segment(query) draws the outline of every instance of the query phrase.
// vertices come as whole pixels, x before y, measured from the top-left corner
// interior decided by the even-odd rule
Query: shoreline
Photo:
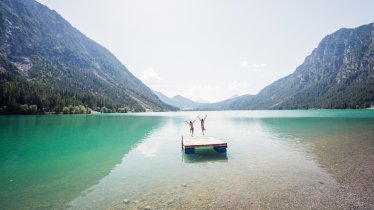
[[[169,113],[176,112],[217,112],[236,111],[319,111],[317,110],[326,111],[334,111],[338,110],[342,111],[345,110],[349,111],[358,110],[364,111],[365,110],[374,110],[374,106],[369,108],[349,109],[269,109],[259,110],[255,109],[241,110],[188,110],[168,111],[154,111],[134,112],[112,112],[110,113],[100,112],[92,110],[90,112],[92,113],[62,113],[48,112],[32,114],[4,114],[0,113],[0,116],[15,116],[34,115],[70,115],[91,114],[114,114],[135,113],[161,113],[165,112]]]

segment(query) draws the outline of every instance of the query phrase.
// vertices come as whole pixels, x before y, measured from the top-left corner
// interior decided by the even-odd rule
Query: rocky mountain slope
[[[109,108],[112,112],[122,108],[135,111],[154,111],[175,110],[175,108],[164,103],[146,86],[132,74],[128,70],[117,58],[106,49],[87,37],[72,26],[57,13],[33,0],[0,0],[0,94],[1,100],[0,107],[3,112],[17,112],[21,104],[35,104],[40,112],[50,111],[55,112],[61,112],[64,106],[73,105],[81,105],[94,109]],[[35,90],[24,90],[14,86],[19,84]],[[35,89],[42,89],[36,93]]]
[[[326,109],[343,108],[368,108],[374,104],[374,24],[372,23],[352,29],[343,28],[334,33],[327,36],[320,42],[318,46],[292,74],[276,81],[263,89],[255,96],[240,97],[233,100],[230,105],[224,109],[299,109],[322,108]]]

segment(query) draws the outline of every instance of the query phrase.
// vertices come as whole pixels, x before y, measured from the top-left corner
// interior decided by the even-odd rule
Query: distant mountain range
[[[247,95],[231,98],[221,102],[209,104],[198,104],[194,109],[213,110],[234,110],[257,109],[312,109],[310,108],[322,109],[367,108],[373,106],[374,102],[374,24],[372,23],[352,29],[343,28],[332,34],[327,36],[320,42],[318,46],[292,74],[278,80],[263,89],[256,95]]]
[[[153,92],[164,102],[168,104],[179,108],[182,110],[231,110],[240,109],[243,105],[243,103],[247,103],[248,100],[253,98],[254,96],[253,95],[233,96],[223,101],[214,103],[208,103],[210,102],[203,103],[197,102],[187,98],[180,95],[177,95],[171,98],[168,97],[162,93],[157,91]]]
[[[177,95],[171,98],[168,97],[162,93],[157,91],[153,91],[159,98],[162,101],[168,104],[179,108],[182,110],[192,110],[196,109],[205,104],[206,103],[201,103],[193,101],[192,100],[187,98],[180,95]]]
[[[31,104],[34,112],[62,112],[66,108],[74,111],[74,107],[83,107],[105,112],[118,111],[161,111],[176,110],[176,108],[164,103],[146,86],[138,79],[111,53],[106,49],[90,39],[73,27],[58,14],[39,3],[33,0],[0,0],[0,113],[17,114],[29,111]]]

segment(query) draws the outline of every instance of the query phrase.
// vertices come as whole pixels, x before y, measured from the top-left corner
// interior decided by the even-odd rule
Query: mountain
[[[157,91],[153,91],[158,97],[159,99],[165,103],[175,107],[177,107],[183,110],[191,110],[196,109],[203,105],[205,105],[205,103],[201,103],[193,101],[192,100],[187,98],[180,95],[177,95],[171,98],[168,97],[162,93]]]
[[[233,96],[228,99],[219,102],[213,103],[200,104],[198,107],[195,108],[198,110],[242,110],[246,109],[247,104],[248,104],[252,103],[255,98],[255,96],[253,95],[244,95],[240,96]]]
[[[115,111],[122,109],[137,111],[156,111],[175,110],[175,108],[164,103],[146,86],[138,79],[112,54],[106,49],[90,39],[73,27],[56,12],[33,0],[0,0],[0,107],[0,112],[7,113],[19,113],[22,105],[29,106],[33,104],[37,107],[38,112],[60,112],[67,106],[79,106],[88,107],[96,110]]]
[[[172,99],[177,106],[183,108],[190,108],[192,109],[199,106],[200,104],[200,103],[193,101],[187,98],[180,95],[175,95],[177,96],[172,97]]]
[[[367,108],[373,105],[374,101],[374,23],[351,29],[343,28],[327,36],[320,42],[318,46],[292,74],[278,80],[263,89],[255,96],[250,96],[240,97],[231,102],[230,109],[299,109],[322,108],[326,109],[357,108]]]
[[[153,90],[153,92],[157,95],[160,100],[167,104],[168,104],[172,106],[178,107],[176,102],[174,101],[170,98],[162,93],[158,91]]]

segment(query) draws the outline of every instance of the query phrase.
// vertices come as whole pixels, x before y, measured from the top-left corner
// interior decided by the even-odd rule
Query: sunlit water
[[[240,209],[263,208],[284,209],[288,208],[299,209],[374,208],[374,110],[311,110],[307,111],[238,111],[216,112],[181,112],[159,113],[37,116],[0,116],[0,209],[135,209],[149,207],[153,209]],[[184,121],[208,114],[206,122],[207,136],[213,136],[228,142],[227,154],[219,154],[211,149],[198,150],[195,155],[185,155],[181,149],[181,136],[190,136],[188,124]],[[202,136],[197,119],[195,126],[195,137]]]

